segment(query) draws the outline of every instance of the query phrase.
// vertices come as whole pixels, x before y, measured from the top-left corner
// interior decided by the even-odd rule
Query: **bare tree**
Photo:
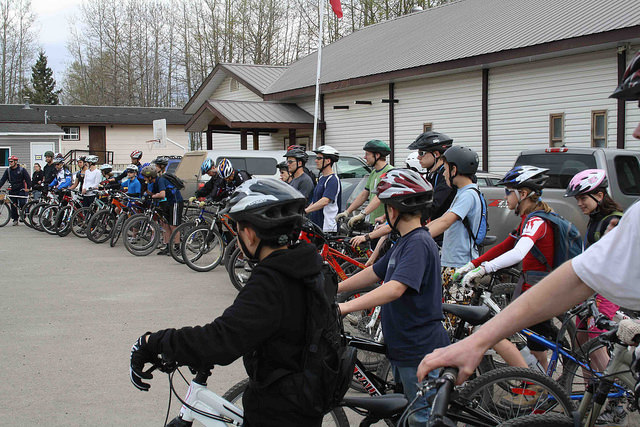
[[[0,0],[0,103],[14,103],[21,102],[20,98],[22,89],[28,80],[28,76],[30,69],[30,63],[34,61],[36,52],[35,35],[32,27],[35,20],[35,16],[31,9],[31,0]]]

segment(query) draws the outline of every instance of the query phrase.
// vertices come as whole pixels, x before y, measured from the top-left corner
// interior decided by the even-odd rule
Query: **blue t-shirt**
[[[138,177],[133,177],[135,178],[124,180],[121,185],[122,189],[126,189],[126,193],[131,194],[138,194],[138,196],[141,192],[141,186],[140,181],[136,178]]]
[[[325,175],[320,177],[313,193],[312,204],[326,196],[331,202],[320,210],[311,212],[310,219],[321,228],[325,232],[337,232],[337,226],[335,218],[339,212],[341,204],[341,186],[339,178],[334,174]]]
[[[473,245],[472,239],[461,220],[468,216],[471,230],[475,233],[479,226],[482,212],[482,207],[480,199],[474,188],[478,188],[477,184],[470,184],[457,190],[457,192],[448,211],[456,214],[460,219],[452,224],[444,233],[442,249],[442,265],[446,267],[460,268],[479,256],[477,249]]]
[[[171,184],[168,179],[161,175],[156,181],[154,186],[155,192],[160,192],[165,191],[165,197],[168,203],[172,203],[179,202],[183,201],[180,191]]]
[[[393,247],[373,267],[374,273],[385,282],[395,280],[409,287],[401,297],[382,306],[381,314],[384,339],[388,349],[388,357],[397,366],[417,366],[425,355],[438,348],[449,345],[448,336],[441,322],[443,318],[442,309],[442,295],[441,272],[438,248],[426,228],[420,227],[401,237]]]

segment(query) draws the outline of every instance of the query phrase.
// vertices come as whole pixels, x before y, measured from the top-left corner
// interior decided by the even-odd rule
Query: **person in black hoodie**
[[[48,186],[54,179],[58,173],[54,164],[53,161],[55,154],[51,151],[46,151],[44,154],[46,163],[43,169],[44,173],[44,189],[48,188]]]
[[[287,398],[284,384],[286,376],[302,371],[302,357],[305,344],[305,322],[307,311],[305,290],[301,284],[304,278],[317,275],[322,270],[322,259],[313,245],[303,242],[288,246],[297,239],[301,227],[303,210],[306,200],[299,192],[284,182],[270,179],[252,179],[243,183],[236,189],[224,210],[236,223],[239,243],[246,257],[257,263],[249,279],[231,306],[219,317],[207,325],[177,329],[168,329],[142,335],[132,347],[131,355],[130,378],[136,388],[146,391],[151,386],[143,381],[152,377],[143,370],[145,363],[153,363],[161,355],[163,361],[173,364],[186,365],[197,370],[209,370],[215,365],[227,365],[244,355],[244,365],[250,379],[249,385],[243,396],[244,426],[319,426],[323,418],[306,414]]]

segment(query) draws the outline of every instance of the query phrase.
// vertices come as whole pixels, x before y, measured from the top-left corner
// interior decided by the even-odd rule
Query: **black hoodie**
[[[249,279],[232,304],[213,322],[203,326],[169,329],[151,334],[148,341],[150,350],[162,355],[166,359],[201,370],[209,369],[216,365],[227,365],[244,355],[244,363],[251,380],[251,395],[255,402],[245,402],[245,416],[255,420],[266,410],[261,394],[268,399],[277,399],[278,390],[263,381],[274,370],[300,372],[302,365],[302,352],[305,341],[306,298],[301,281],[304,277],[316,275],[322,269],[322,260],[314,245],[301,243],[292,248],[273,252],[255,267]],[[268,418],[276,425],[283,425],[271,411],[279,411],[271,406]],[[264,419],[259,423],[265,426]]]

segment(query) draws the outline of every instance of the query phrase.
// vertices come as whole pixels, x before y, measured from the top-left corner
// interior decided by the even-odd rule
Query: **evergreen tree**
[[[55,105],[59,103],[58,95],[60,94],[61,90],[55,90],[56,83],[52,76],[53,76],[53,71],[47,64],[47,58],[42,50],[39,54],[38,59],[32,69],[31,87],[25,87],[22,94],[29,97],[31,103],[40,104]]]

